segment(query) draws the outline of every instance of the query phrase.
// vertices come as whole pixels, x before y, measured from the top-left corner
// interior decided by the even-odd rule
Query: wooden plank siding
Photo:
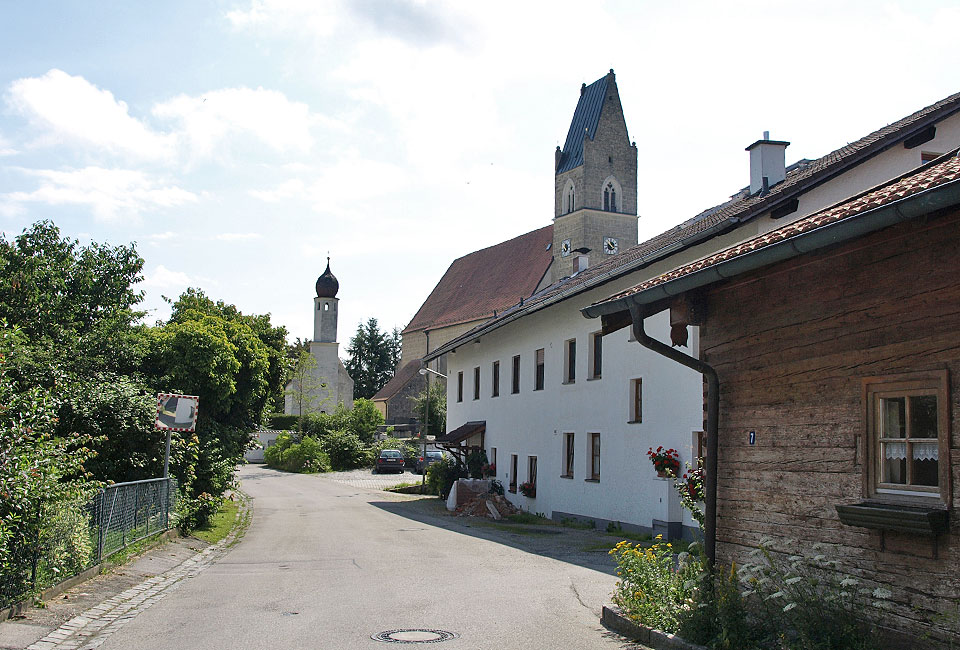
[[[714,286],[707,293],[707,319],[700,332],[703,359],[716,368],[720,381],[717,555],[722,562],[743,561],[762,536],[774,537],[776,547],[809,553],[813,542],[832,544],[827,554],[866,581],[889,585],[894,594],[895,612],[884,614],[884,625],[916,635],[930,632],[960,634],[960,621],[929,623],[933,615],[957,611],[960,594],[960,514],[950,511],[950,532],[933,539],[842,525],[833,506],[839,503],[855,503],[865,496],[862,437],[865,433],[862,379],[898,373],[949,370],[950,468],[953,505],[960,504],[960,450],[960,210],[908,222],[816,254],[808,254]],[[749,431],[756,431],[756,445],[749,445]]]

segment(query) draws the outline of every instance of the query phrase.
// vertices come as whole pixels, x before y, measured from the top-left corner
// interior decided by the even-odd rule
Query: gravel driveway
[[[402,473],[376,474],[369,468],[346,471],[325,473],[316,475],[321,478],[339,482],[354,487],[382,490],[403,483],[419,484],[422,480],[422,476],[407,469]]]

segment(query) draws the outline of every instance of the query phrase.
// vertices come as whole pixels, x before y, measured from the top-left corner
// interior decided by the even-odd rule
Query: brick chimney
[[[745,149],[750,153],[750,194],[765,193],[771,187],[785,179],[785,149],[791,143],[784,141],[774,141],[769,139],[769,131],[764,131],[763,138],[755,142]]]

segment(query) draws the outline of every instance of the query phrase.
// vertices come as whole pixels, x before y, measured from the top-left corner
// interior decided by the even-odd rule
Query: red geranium
[[[680,466],[679,452],[673,448],[665,449],[660,445],[655,452],[651,446],[647,453],[658,474],[666,474],[675,477],[678,475]]]

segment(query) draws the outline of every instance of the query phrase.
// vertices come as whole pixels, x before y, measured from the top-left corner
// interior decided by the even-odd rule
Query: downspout
[[[703,375],[707,383],[707,410],[705,427],[707,440],[705,491],[704,534],[705,553],[710,567],[714,565],[716,557],[717,467],[718,443],[719,381],[716,370],[706,363],[682,352],[651,337],[644,330],[644,313],[640,306],[630,301],[629,309],[632,320],[632,331],[637,341],[644,347]]]

